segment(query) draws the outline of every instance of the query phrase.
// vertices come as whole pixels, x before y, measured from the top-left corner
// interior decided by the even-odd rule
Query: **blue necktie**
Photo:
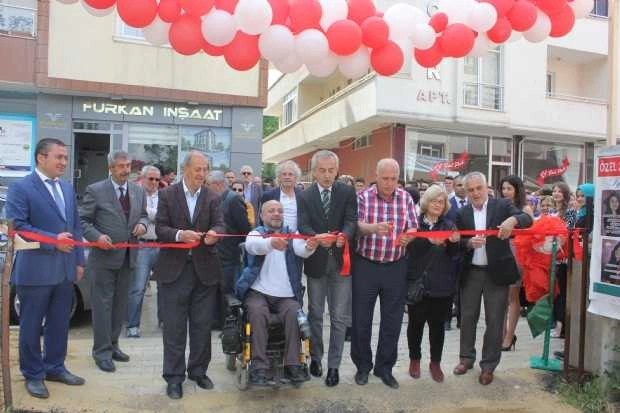
[[[64,220],[66,221],[65,206],[65,204],[60,194],[56,185],[56,181],[51,179],[46,179],[46,182],[50,184],[51,185],[54,197],[54,200]]]

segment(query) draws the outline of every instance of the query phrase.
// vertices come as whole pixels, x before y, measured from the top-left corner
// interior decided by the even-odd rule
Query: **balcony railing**
[[[489,84],[469,82],[464,82],[463,87],[463,102],[464,106],[490,110],[503,111],[504,103],[504,91],[502,86],[494,84]]]
[[[11,36],[35,38],[37,33],[37,10],[38,9],[14,5],[0,4],[0,34],[10,35]]]
[[[606,105],[607,101],[606,99],[572,95],[552,92],[547,92],[546,95],[549,98],[568,101],[576,102],[593,104],[602,105]]]

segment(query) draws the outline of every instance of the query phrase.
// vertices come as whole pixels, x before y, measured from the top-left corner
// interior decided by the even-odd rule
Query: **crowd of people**
[[[92,279],[93,359],[99,370],[115,372],[115,362],[129,362],[131,357],[121,350],[119,338],[124,329],[127,338],[139,339],[143,298],[150,279],[157,280],[157,314],[163,337],[163,374],[169,398],[181,399],[186,376],[204,390],[214,388],[207,372],[211,358],[211,330],[223,326],[226,294],[236,294],[245,304],[252,327],[251,382],[260,385],[270,381],[265,345],[270,311],[278,314],[286,330],[285,374],[292,382],[301,382],[298,315],[303,306],[302,281],[306,283],[310,332],[310,375],[321,378],[326,358],[325,385],[337,387],[347,339],[351,341],[350,356],[357,369],[355,383],[365,385],[371,372],[390,388],[400,387],[393,375],[404,313],[408,314],[409,375],[415,379],[421,378],[422,338],[425,325],[429,324],[430,374],[436,383],[445,380],[441,364],[445,333],[455,315],[460,333],[459,362],[452,373],[465,375],[480,358],[480,384],[491,384],[503,351],[516,349],[515,329],[524,301],[510,237],[513,229],[529,227],[540,215],[557,214],[571,229],[583,216],[583,193],[572,194],[566,183],[556,182],[551,189],[529,193],[518,176],[503,177],[496,191],[488,185],[485,175],[479,172],[446,177],[441,181],[404,184],[397,160],[384,158],[377,163],[375,180],[371,183],[340,173],[338,155],[325,149],[315,153],[310,162],[313,183],[303,186],[299,166],[289,159],[276,166],[276,185],[262,181],[247,164],[239,172],[210,170],[208,159],[200,152],[190,151],[182,162],[183,176],[177,180],[174,171],[152,165],[144,166],[137,181],[129,180],[132,160],[129,154],[120,150],[108,154],[109,177],[88,187],[79,207],[72,187],[60,179],[68,163],[67,147],[59,140],[43,139],[36,145],[36,171],[10,187],[6,209],[17,230],[33,231],[59,239],[59,244],[18,252],[12,277],[21,301],[20,366],[28,392],[35,397],[49,397],[45,379],[78,386],[86,382],[65,367],[72,284],[82,278],[86,267]],[[566,263],[562,262],[557,271],[561,292],[557,299],[554,336],[562,337],[566,294]],[[185,244],[185,248],[114,248],[113,243],[139,243],[152,242]],[[486,328],[481,356],[477,356],[475,340],[481,305],[485,308]],[[374,358],[371,343],[374,310],[378,298],[380,309],[379,341]],[[497,236],[460,236],[458,230],[479,230],[500,229]],[[67,238],[96,242],[85,261],[84,249],[66,242]],[[330,322],[328,344],[324,345],[323,321],[326,303]],[[449,237],[422,237],[424,231],[450,231]],[[303,234],[294,239],[269,234]],[[343,257],[346,244],[350,245],[350,257]],[[185,354],[189,334],[189,357]],[[41,351],[40,334],[46,347]]]

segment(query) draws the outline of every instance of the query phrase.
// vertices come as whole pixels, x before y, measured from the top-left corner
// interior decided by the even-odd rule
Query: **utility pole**
[[[620,0],[610,0],[608,14],[608,59],[609,63],[608,70],[609,95],[608,100],[607,123],[607,146],[613,146],[617,144],[618,128],[618,111],[620,110],[619,103],[619,71],[620,71],[618,47],[620,47]]]

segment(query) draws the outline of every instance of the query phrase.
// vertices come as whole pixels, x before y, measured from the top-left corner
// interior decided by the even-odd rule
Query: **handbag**
[[[436,246],[433,246],[433,251],[430,259],[428,263],[425,267],[423,271],[422,276],[418,278],[415,282],[413,286],[409,287],[407,293],[407,300],[409,304],[414,305],[418,304],[428,295],[428,291],[426,287],[428,283],[430,278],[430,274],[429,274],[431,266],[433,263],[438,250]]]

